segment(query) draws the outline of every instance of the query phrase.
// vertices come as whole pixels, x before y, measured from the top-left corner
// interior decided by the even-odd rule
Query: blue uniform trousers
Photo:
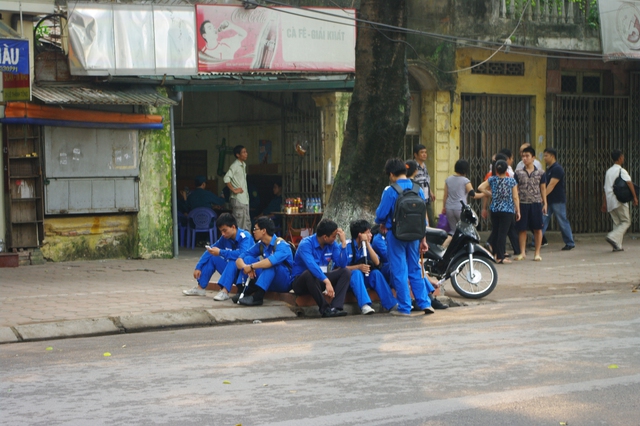
[[[269,268],[257,269],[255,270],[257,278],[255,285],[261,288],[265,291],[271,291],[285,293],[290,291],[292,287],[291,284],[291,271],[285,264],[279,264]],[[255,257],[247,256],[244,259],[245,264],[252,264],[261,260]]]
[[[389,285],[385,279],[382,272],[378,270],[371,270],[369,276],[365,276],[363,272],[358,270],[352,270],[350,285],[358,301],[360,308],[366,304],[370,304],[371,301],[365,288],[371,288],[377,293],[384,308],[388,310],[392,308],[398,303],[393,294]]]
[[[419,255],[419,241],[403,241],[396,239],[391,231],[386,234],[388,249],[389,268],[393,273],[391,278],[398,302],[398,311],[407,314],[411,312],[412,305],[408,282],[409,282],[418,308],[422,310],[431,306],[431,302],[428,296],[425,283],[420,270]]]
[[[207,252],[204,252],[201,262],[205,256],[207,256],[202,265],[201,274],[198,283],[201,288],[206,288],[211,278],[216,271],[221,274],[221,277],[218,284],[230,291],[233,284],[241,282],[244,274],[239,273],[234,261],[230,260],[228,261],[219,256],[214,256]]]

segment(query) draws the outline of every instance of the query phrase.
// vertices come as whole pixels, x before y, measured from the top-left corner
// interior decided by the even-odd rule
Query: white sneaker
[[[366,304],[361,308],[361,312],[363,315],[367,315],[375,313],[375,311],[370,305]]]
[[[206,294],[206,290],[201,288],[201,287],[197,285],[192,288],[188,290],[183,290],[183,294],[187,296],[205,296]]]
[[[216,301],[225,301],[229,299],[230,298],[227,292],[223,291],[220,291],[213,299]]]

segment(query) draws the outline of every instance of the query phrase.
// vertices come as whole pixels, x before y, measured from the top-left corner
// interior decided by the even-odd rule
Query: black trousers
[[[310,294],[319,307],[321,314],[330,308],[343,309],[346,293],[349,288],[351,270],[344,268],[340,268],[326,274],[334,289],[335,295],[330,304],[326,302],[323,292],[325,289],[325,283],[314,276],[307,270],[294,279],[292,287],[296,295],[303,295]]]
[[[507,235],[511,226],[515,226],[515,216],[513,213],[501,212],[491,212],[492,226],[495,233],[495,237],[492,245],[495,258],[500,260],[504,259],[504,255],[506,250],[506,241]]]
[[[519,236],[515,224],[515,216],[507,232],[508,239],[516,256],[520,254]],[[487,241],[491,245],[494,255],[496,252],[496,242],[497,230],[495,226],[496,225],[492,225],[492,231]],[[506,241],[505,243],[504,252],[502,253],[506,253]],[[493,224],[493,211],[492,214],[492,223]]]

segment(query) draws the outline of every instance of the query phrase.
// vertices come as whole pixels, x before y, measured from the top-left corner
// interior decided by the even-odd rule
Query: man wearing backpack
[[[624,235],[631,223],[629,206],[628,202],[621,202],[614,192],[614,184],[618,178],[622,179],[627,185],[631,194],[634,206],[638,206],[638,196],[630,176],[626,170],[621,166],[624,164],[624,155],[621,150],[616,149],[611,152],[611,157],[614,162],[613,166],[608,169],[605,176],[603,202],[601,208],[602,212],[609,212],[613,221],[613,230],[607,235],[606,240],[612,247],[614,252],[623,251],[622,244]]]
[[[383,192],[380,203],[376,211],[376,217],[375,221],[386,234],[388,249],[387,253],[392,274],[392,285],[395,290],[399,308],[391,314],[402,316],[412,316],[412,308],[411,297],[407,281],[411,285],[411,289],[415,298],[417,308],[429,314],[434,312],[429,298],[424,280],[421,274],[419,258],[419,252],[428,250],[428,246],[424,237],[426,229],[425,210],[424,200],[425,195],[420,187],[407,178],[405,162],[397,158],[387,160],[384,171],[388,174],[391,184]],[[418,209],[422,198],[422,210]],[[416,192],[419,198],[414,202]],[[421,221],[416,219],[422,214]],[[398,188],[403,192],[400,194]],[[400,214],[401,210],[405,213]]]
[[[257,219],[256,223],[253,229],[253,235],[257,243],[241,255],[236,262],[236,267],[244,272],[254,284],[243,290],[244,294],[239,290],[238,294],[231,299],[236,303],[247,306],[253,306],[262,305],[264,296],[267,291],[272,291],[284,293],[291,291],[291,273],[293,262],[293,255],[290,244],[275,235],[275,226],[272,220],[266,216]],[[242,293],[243,297],[239,298]]]

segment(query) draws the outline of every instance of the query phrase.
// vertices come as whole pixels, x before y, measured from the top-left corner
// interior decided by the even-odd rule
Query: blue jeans
[[[547,215],[543,217],[543,234],[545,233],[549,225],[552,213],[554,214],[562,235],[562,238],[566,246],[574,247],[575,243],[572,234],[570,224],[567,218],[566,209],[566,203],[553,203],[548,205]]]

